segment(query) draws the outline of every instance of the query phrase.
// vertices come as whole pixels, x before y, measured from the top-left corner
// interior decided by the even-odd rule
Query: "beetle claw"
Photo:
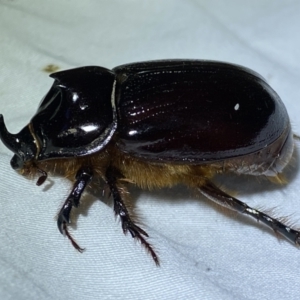
[[[143,235],[147,237],[149,237],[149,235],[142,229],[138,226],[131,222],[129,224],[127,223],[128,224],[123,223],[122,225],[123,229],[123,232],[126,234],[128,230],[133,238],[134,238],[138,236]]]
[[[71,223],[69,217],[70,216],[65,216],[61,211],[58,216],[57,223],[58,228],[61,234],[64,234],[64,228],[65,224],[69,224]]]
[[[65,209],[66,205],[66,203],[61,210],[58,216],[57,223],[58,228],[61,234],[62,234],[68,238],[75,249],[81,253],[84,251],[84,248],[81,248],[74,239],[69,232],[68,227],[68,223],[69,225],[71,223],[70,218],[70,210],[67,210]]]
[[[67,223],[65,222],[63,222],[62,225],[61,230],[62,228],[62,233],[67,236],[67,237],[70,241],[73,246],[78,252],[82,253],[85,249],[80,247],[74,239],[69,232],[67,227]]]
[[[145,238],[150,236],[145,231],[135,224],[133,222],[127,214],[126,217],[122,216],[121,220],[122,224],[122,228],[125,235],[128,231],[129,231],[132,237],[139,241],[146,250],[148,252],[149,252],[153,259],[156,265],[159,266],[160,264],[159,259],[154,250],[152,246]]]
[[[61,234],[65,235],[70,241],[74,248],[81,253],[86,249],[80,247],[74,239],[69,232],[68,228],[68,224],[70,224],[71,223],[68,215],[64,215],[63,212],[65,211],[61,211],[58,216],[57,223],[58,228]]]
[[[122,226],[124,234],[126,234],[128,230],[129,231],[132,237],[139,241],[145,248],[150,254],[152,257],[156,265],[159,266],[160,264],[159,259],[154,250],[152,246],[144,237],[149,237],[149,235],[142,229],[139,226],[135,225],[131,220],[128,222],[124,221],[123,223],[122,221]]]

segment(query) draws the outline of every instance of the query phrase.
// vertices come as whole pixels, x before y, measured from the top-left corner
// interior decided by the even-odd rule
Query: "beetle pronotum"
[[[196,188],[202,194],[220,205],[255,218],[297,245],[300,244],[299,232],[268,215],[247,205],[218,188],[213,181],[215,175],[228,172],[268,177],[280,181],[280,174],[291,158],[294,148],[293,136],[288,115],[284,105],[276,93],[261,76],[249,69],[226,63],[196,60],[164,60],[126,64],[110,70],[100,67],[90,66],[55,73],[50,76],[56,80],[40,104],[36,113],[28,124],[17,134],[12,134],[7,131],[2,115],[0,115],[0,136],[4,144],[15,153],[10,165],[24,175],[39,175],[38,186],[45,181],[49,172],[55,172],[73,181],[73,189],[59,212],[57,222],[60,232],[65,234],[78,251],[83,251],[68,232],[72,207],[78,207],[82,193],[91,181],[102,179],[108,186],[113,197],[115,214],[120,217],[124,234],[128,231],[144,246],[158,265],[160,260],[147,240],[148,234],[136,224],[124,202],[125,182],[130,182],[142,188],[159,188],[180,183]]]

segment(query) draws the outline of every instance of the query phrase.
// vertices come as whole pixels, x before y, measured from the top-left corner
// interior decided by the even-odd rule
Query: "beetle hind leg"
[[[202,185],[198,189],[205,197],[213,201],[222,206],[230,209],[237,212],[248,215],[253,218],[260,222],[264,223],[267,227],[271,228],[274,232],[279,234],[297,246],[300,246],[300,232],[283,223],[279,220],[270,216],[265,213],[258,210],[250,207],[245,203],[229,195],[221,190],[215,185],[211,182],[207,181]]]
[[[136,225],[134,221],[130,215],[128,210],[122,198],[122,193],[121,189],[117,183],[118,179],[117,178],[119,174],[118,170],[112,167],[109,167],[106,172],[106,180],[110,190],[112,196],[114,201],[114,211],[116,216],[119,216],[124,234],[125,234],[129,231],[132,237],[139,241],[142,245],[148,251],[152,257],[156,265],[159,266],[159,259],[150,243],[147,240],[148,234],[142,229]]]

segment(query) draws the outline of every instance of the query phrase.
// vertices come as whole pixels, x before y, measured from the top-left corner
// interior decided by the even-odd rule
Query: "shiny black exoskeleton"
[[[105,180],[109,187],[115,203],[114,209],[116,214],[120,216],[124,232],[128,231],[141,242],[150,252],[157,264],[158,259],[150,244],[143,238],[148,234],[134,223],[124,203],[120,186],[121,182],[130,181],[143,188],[157,188],[182,183],[195,187],[204,195],[222,205],[253,217],[263,222],[295,243],[300,244],[298,232],[267,215],[250,207],[220,190],[212,183],[214,174],[230,171],[239,174],[262,175],[279,179],[279,175],[290,159],[294,148],[293,136],[288,115],[284,105],[276,93],[260,75],[246,68],[230,64],[210,61],[190,60],[165,60],[136,63],[120,66],[111,70],[94,66],[84,67],[55,73],[51,75],[55,80],[50,90],[41,102],[36,113],[28,125],[17,134],[10,134],[5,127],[2,115],[0,117],[0,135],[4,144],[15,153],[11,161],[11,166],[26,175],[35,171],[40,174],[39,185],[46,181],[47,173],[59,167],[68,169],[64,175],[74,181],[74,188],[65,203],[58,217],[58,225],[61,232],[65,232],[75,247],[81,250],[68,232],[67,227],[71,208],[79,205],[81,195],[87,185],[95,178],[99,177]]]

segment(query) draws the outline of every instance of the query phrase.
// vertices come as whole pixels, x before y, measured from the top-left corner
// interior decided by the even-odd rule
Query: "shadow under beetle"
[[[225,207],[250,216],[263,223],[295,244],[300,245],[299,232],[268,215],[249,206],[218,188],[213,181],[215,175],[229,172],[267,177],[281,184],[281,172],[290,161],[294,148],[293,134],[285,106],[275,92],[260,75],[246,68],[226,63],[196,60],[164,60],[135,63],[119,66],[111,70],[102,67],[90,66],[55,73],[50,76],[56,81],[41,102],[36,113],[28,124],[17,134],[12,134],[7,131],[2,115],[0,115],[0,134],[2,142],[15,154],[11,161],[12,168],[27,176],[38,175],[37,185],[43,184],[49,171],[58,173],[73,181],[73,189],[60,210],[57,222],[60,232],[66,235],[78,251],[83,251],[68,232],[72,207],[78,207],[82,193],[92,180],[103,179],[107,184],[114,201],[114,212],[120,218],[124,233],[128,232],[144,246],[158,265],[160,260],[147,240],[148,234],[136,224],[126,205],[126,183],[130,182],[142,188],[152,189],[175,185],[181,183],[195,188],[206,197]]]

